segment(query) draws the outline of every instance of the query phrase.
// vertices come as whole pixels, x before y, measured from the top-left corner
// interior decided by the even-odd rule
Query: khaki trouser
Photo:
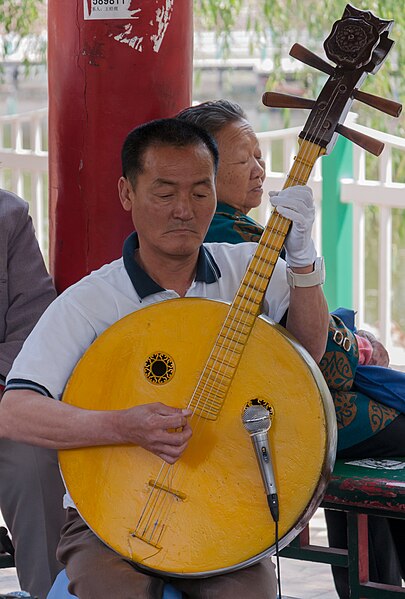
[[[164,580],[136,570],[134,566],[102,543],[86,525],[74,509],[68,509],[67,519],[57,553],[59,560],[66,565],[67,574],[70,581],[69,591],[82,599],[162,599]],[[229,574],[200,579],[188,579],[168,578],[164,579],[185,593],[187,599],[276,599],[276,582],[275,569],[270,559],[266,559],[255,565]]]

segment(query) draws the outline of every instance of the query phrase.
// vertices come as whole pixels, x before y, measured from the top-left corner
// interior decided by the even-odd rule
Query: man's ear
[[[122,176],[118,181],[118,191],[121,203],[125,211],[132,211],[132,206],[133,192],[132,187],[128,179]]]

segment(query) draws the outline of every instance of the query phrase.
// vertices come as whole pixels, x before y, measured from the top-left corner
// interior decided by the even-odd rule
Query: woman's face
[[[240,120],[229,124],[222,128],[215,136],[218,145],[219,155],[219,161],[216,185],[218,201],[228,204],[246,214],[253,208],[259,206],[261,202],[263,191],[262,185],[265,177],[265,169],[258,140],[250,124],[244,120]]]

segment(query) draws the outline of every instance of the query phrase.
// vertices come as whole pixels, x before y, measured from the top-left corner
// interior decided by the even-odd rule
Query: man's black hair
[[[216,174],[218,165],[218,149],[215,141],[205,130],[198,126],[181,120],[176,118],[167,118],[163,119],[157,119],[141,125],[132,130],[127,136],[123,145],[121,155],[123,176],[129,180],[133,186],[136,182],[137,175],[143,172],[144,160],[144,156],[147,150],[151,147],[167,146],[180,147],[184,148],[188,146],[203,145],[206,147],[212,156],[215,174]]]

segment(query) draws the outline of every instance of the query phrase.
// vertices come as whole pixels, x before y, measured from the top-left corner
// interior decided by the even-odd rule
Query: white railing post
[[[47,245],[45,237],[46,225],[44,221],[44,199],[43,178],[48,170],[48,154],[42,150],[43,129],[43,123],[47,116],[47,108],[22,114],[0,117],[0,186],[4,188],[7,184],[8,189],[30,202],[30,211],[41,249],[45,251]],[[28,147],[24,147],[23,135],[25,126],[29,134]],[[6,137],[9,138],[6,145]],[[9,130],[10,134],[5,133]]]
[[[391,296],[392,284],[391,266],[392,228],[391,209],[388,207],[380,206],[380,224],[379,247],[379,276],[378,278],[379,284],[378,305],[379,327],[380,338],[383,344],[391,346]]]
[[[357,233],[353,235],[353,253],[355,257],[353,264],[353,308],[357,313],[357,324],[362,329],[365,318],[365,215],[363,206],[355,203],[353,207],[353,230]]]

